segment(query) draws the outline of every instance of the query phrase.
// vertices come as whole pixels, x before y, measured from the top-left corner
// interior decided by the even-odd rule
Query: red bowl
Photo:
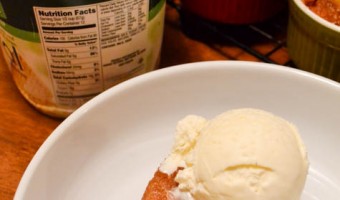
[[[183,10],[190,12],[206,19],[214,21],[223,23],[236,24],[244,24],[260,22],[265,20],[271,17],[276,14],[284,8],[285,8],[287,4],[287,0],[181,0]]]

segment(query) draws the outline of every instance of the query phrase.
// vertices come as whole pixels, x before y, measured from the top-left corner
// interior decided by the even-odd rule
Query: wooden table
[[[20,94],[13,82],[10,74],[1,55],[0,60],[0,199],[4,200],[9,199],[13,199],[14,194],[21,178],[27,166],[34,155],[43,142],[62,121],[61,119],[54,119],[43,114],[34,109]],[[250,55],[234,45],[208,44],[188,38],[181,30],[178,13],[173,8],[167,7],[166,22],[164,33],[164,39],[161,58],[160,68],[185,63],[212,60],[225,60],[229,59],[250,60],[258,61],[258,59]],[[284,48],[275,56],[283,63],[288,60],[288,56]],[[260,44],[255,44],[255,48],[259,49],[264,52],[268,50],[271,44],[265,43]]]

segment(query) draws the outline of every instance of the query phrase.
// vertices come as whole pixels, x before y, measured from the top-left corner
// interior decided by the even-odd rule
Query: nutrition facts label
[[[148,0],[115,0],[101,3],[83,6],[55,8],[49,8],[35,7],[34,10],[41,40],[44,49],[55,94],[58,103],[71,106],[80,105],[112,85],[118,79],[127,74],[141,70],[144,68],[145,57],[147,45],[147,32]]]

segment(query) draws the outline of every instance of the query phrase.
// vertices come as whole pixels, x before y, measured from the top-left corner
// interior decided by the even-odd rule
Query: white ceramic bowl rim
[[[303,1],[305,0],[293,0],[294,3],[305,13],[310,17],[320,24],[328,28],[340,33],[340,26],[334,24],[326,20],[315,13],[308,8]]]

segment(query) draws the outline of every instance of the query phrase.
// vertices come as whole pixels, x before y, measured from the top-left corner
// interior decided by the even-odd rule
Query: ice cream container
[[[65,117],[90,99],[107,89],[123,81],[156,68],[158,63],[162,39],[164,22],[165,0],[89,0],[67,1],[63,0],[43,1],[25,0],[5,1],[1,0],[0,5],[0,27],[1,49],[4,57],[15,82],[22,95],[37,109],[49,115],[59,117]]]
[[[246,24],[260,22],[266,20],[276,14],[284,8],[285,8],[288,0],[275,0],[277,1],[269,0],[206,0],[182,0],[181,2],[184,10],[197,15],[206,19],[218,22],[232,24]]]
[[[288,25],[287,45],[289,54],[291,58],[297,66],[299,68],[334,80],[340,82],[340,27],[322,18],[309,9],[305,4],[303,0],[289,0],[290,9],[289,26]]]

